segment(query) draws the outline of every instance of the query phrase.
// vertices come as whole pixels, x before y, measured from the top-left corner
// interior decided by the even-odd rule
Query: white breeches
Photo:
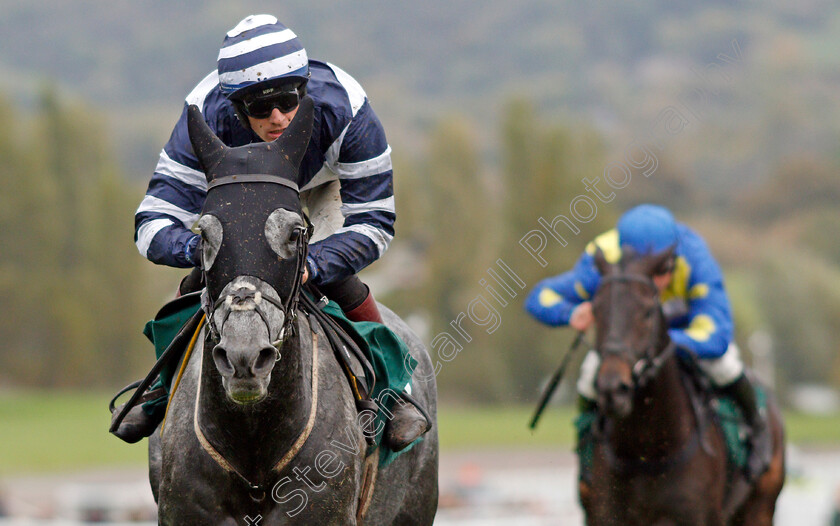
[[[726,351],[721,357],[712,359],[698,359],[698,366],[711,380],[714,385],[719,388],[729,385],[740,377],[743,372],[744,368],[737,345],[733,342],[728,347]],[[600,365],[600,358],[595,350],[590,350],[586,355],[581,365],[580,373],[577,384],[578,394],[590,400],[595,400],[597,396],[595,383]]]
[[[338,181],[329,181],[329,182],[301,192],[301,200],[315,229],[310,243],[321,240],[331,235],[343,225],[344,219],[341,209],[340,185]]]

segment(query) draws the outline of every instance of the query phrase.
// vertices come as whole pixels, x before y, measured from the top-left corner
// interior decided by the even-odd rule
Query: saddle
[[[735,400],[714,387],[709,379],[691,359],[681,357],[679,361],[685,379],[693,383],[693,388],[689,390],[694,405],[702,408],[719,425],[726,445],[728,473],[728,479],[731,481],[746,468],[749,457],[749,436],[751,431],[741,409]],[[758,405],[761,410],[767,410],[767,392],[760,384],[754,383]]]
[[[353,394],[357,412],[370,411],[378,417],[359,419],[366,427],[364,434],[371,452],[383,436],[373,432],[385,420],[377,400],[381,393],[389,389],[399,393],[409,380],[416,363],[402,340],[387,327],[377,324],[365,334],[360,333],[337,306],[312,286],[305,286],[300,296],[300,308],[313,324],[321,327],[347,380]],[[113,416],[110,431],[116,430],[128,412],[136,405],[143,404],[145,409],[163,412],[167,404],[174,375],[184,357],[187,345],[198,328],[203,312],[200,305],[200,292],[194,292],[179,297],[164,305],[143,330],[155,346],[157,361],[145,378],[127,386],[116,394],[109,404]],[[119,413],[115,414],[115,402],[122,394],[133,390],[132,396]],[[380,456],[381,462],[388,462],[388,454]]]
[[[714,387],[709,379],[692,359],[679,355],[678,360],[684,384],[688,391],[699,427],[696,432],[699,436],[703,435],[707,425],[717,423],[721,431],[726,445],[727,463],[727,479],[731,485],[745,469],[749,458],[749,427],[737,403]],[[593,459],[595,442],[598,438],[600,422],[594,405],[579,414],[574,423],[579,437],[577,450],[582,468],[580,474],[583,481],[588,483]],[[756,391],[760,407],[767,408],[767,395],[765,390],[757,384]],[[709,449],[701,440],[700,446]]]

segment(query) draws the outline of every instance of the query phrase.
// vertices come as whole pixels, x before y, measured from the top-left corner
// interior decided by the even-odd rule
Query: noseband
[[[658,331],[654,330],[651,334],[650,340],[644,351],[644,355],[632,365],[632,373],[634,384],[638,387],[643,387],[654,378],[667,360],[673,353],[676,347],[671,340],[661,352],[657,353]],[[661,306],[658,289],[650,277],[631,274],[615,274],[601,278],[601,284],[616,282],[621,283],[640,283],[646,286],[654,294],[660,314],[656,330],[664,320],[661,314]],[[599,351],[605,355],[613,355],[622,356],[628,348],[624,345],[617,346],[606,346]]]

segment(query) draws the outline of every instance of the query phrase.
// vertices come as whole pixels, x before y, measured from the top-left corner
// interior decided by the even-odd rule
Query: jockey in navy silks
[[[204,77],[186,98],[182,113],[161,153],[144,199],[135,213],[135,242],[141,254],[156,264],[195,269],[181,282],[180,294],[201,289],[199,268],[200,236],[191,230],[202,210],[207,192],[207,182],[191,146],[187,128],[187,108],[197,104],[211,130],[228,146],[234,147],[262,141],[271,142],[282,134],[296,114],[300,98],[308,94],[314,101],[314,129],[300,168],[301,198],[315,227],[308,253],[304,281],[308,280],[339,305],[350,320],[383,323],[375,301],[367,286],[355,275],[383,255],[394,236],[395,209],[390,148],[382,126],[359,82],[334,64],[310,59],[295,33],[270,15],[251,15],[242,20],[226,34],[218,56],[217,69]],[[135,406],[123,424],[129,439],[146,437],[157,425]],[[398,418],[426,421],[409,403],[402,405],[408,413]]]
[[[594,321],[590,300],[598,288],[601,277],[594,263],[595,250],[600,249],[609,263],[616,263],[628,247],[638,254],[658,253],[673,248],[674,256],[666,268],[652,278],[659,291],[664,314],[669,321],[669,335],[679,354],[694,356],[700,368],[723,394],[730,396],[739,406],[752,429],[750,469],[753,473],[763,471],[769,463],[772,450],[771,438],[765,412],[759,409],[755,391],[748,377],[733,338],[732,314],[721,271],[703,239],[689,227],[676,221],[670,211],[661,206],[644,204],[627,211],[619,220],[616,227],[602,234],[589,243],[572,270],[539,282],[526,299],[525,309],[538,320],[550,326],[570,326],[579,331],[586,331]],[[577,386],[582,410],[593,410],[597,396],[595,382],[600,362],[597,352],[592,349],[583,360]]]

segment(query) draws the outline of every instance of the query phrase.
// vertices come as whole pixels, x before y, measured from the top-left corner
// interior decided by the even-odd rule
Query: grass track
[[[17,392],[0,394],[0,474],[28,472],[60,471],[103,466],[142,465],[146,458],[145,442],[129,445],[122,442],[108,433],[110,414],[107,407],[110,397],[104,393],[52,392]]]
[[[60,471],[121,466],[143,466],[146,462],[146,441],[129,446],[107,433],[110,417],[106,406],[111,393],[21,391],[0,393],[0,475]],[[571,407],[551,407],[546,410],[536,432],[532,433],[527,426],[533,410],[531,406],[515,407],[444,407],[439,412],[439,431],[442,448],[448,450],[507,448],[542,448],[557,447],[571,450],[574,434],[572,423],[574,412]],[[789,440],[800,445],[820,447],[840,447],[840,415],[820,416],[786,413]]]

